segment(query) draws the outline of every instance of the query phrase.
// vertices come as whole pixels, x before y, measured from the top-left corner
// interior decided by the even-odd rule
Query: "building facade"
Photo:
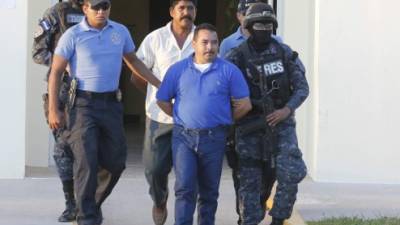
[[[311,93],[309,98],[297,113],[298,131],[300,145],[309,169],[309,175],[317,182],[375,183],[400,184],[400,162],[400,146],[397,141],[397,128],[400,124],[400,105],[397,101],[400,88],[400,77],[396,67],[400,48],[400,27],[396,24],[400,19],[397,10],[400,6],[400,2],[395,0],[356,0],[352,1],[340,0],[279,0],[277,4],[279,24],[278,32],[289,45],[298,52],[306,67]],[[31,59],[31,48],[33,35],[37,22],[44,10],[56,2],[51,0],[0,0],[0,26],[2,30],[0,37],[0,72],[1,76],[0,101],[4,108],[0,113],[0,156],[0,178],[24,178],[26,166],[49,167],[51,151],[51,136],[45,123],[42,108],[41,95],[46,89],[46,83],[42,81],[47,68],[33,63]],[[112,16],[117,18],[122,9],[113,6],[119,0],[113,0]],[[132,26],[149,31],[149,23],[137,23]],[[151,7],[145,1],[131,1],[144,5],[135,8]],[[148,12],[146,16],[141,16],[136,20],[150,20],[151,16]],[[217,19],[215,22],[221,26],[225,22]],[[139,10],[146,14],[147,10]]]

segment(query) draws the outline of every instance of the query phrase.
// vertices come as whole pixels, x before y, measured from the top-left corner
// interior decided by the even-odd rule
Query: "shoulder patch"
[[[39,22],[39,26],[40,26],[42,27],[44,31],[49,31],[52,27],[51,23],[45,19],[43,19]]]

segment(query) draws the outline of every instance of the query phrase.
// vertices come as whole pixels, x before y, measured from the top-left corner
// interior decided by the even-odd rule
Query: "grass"
[[[319,221],[308,221],[307,224],[310,225],[400,225],[400,218],[395,218],[381,217],[383,218],[372,219],[352,218],[330,218]]]

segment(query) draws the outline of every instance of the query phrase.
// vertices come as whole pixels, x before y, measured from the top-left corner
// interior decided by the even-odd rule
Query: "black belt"
[[[119,91],[105,92],[94,92],[81,90],[77,90],[76,95],[77,97],[81,97],[90,99],[94,99],[111,100],[117,100],[117,92]]]
[[[177,124],[174,125],[177,127],[183,130],[188,133],[192,133],[201,135],[206,134],[210,134],[218,130],[221,130],[228,131],[230,125],[219,125],[215,127],[209,128],[185,128],[184,126]]]

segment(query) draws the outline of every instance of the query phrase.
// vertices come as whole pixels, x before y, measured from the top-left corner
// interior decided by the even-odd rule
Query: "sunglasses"
[[[273,24],[271,23],[263,23],[257,22],[255,23],[254,23],[252,27],[254,31],[255,30],[273,30]]]
[[[106,3],[102,3],[94,6],[89,7],[93,10],[98,11],[101,9],[104,11],[108,10],[110,8],[110,4]]]

